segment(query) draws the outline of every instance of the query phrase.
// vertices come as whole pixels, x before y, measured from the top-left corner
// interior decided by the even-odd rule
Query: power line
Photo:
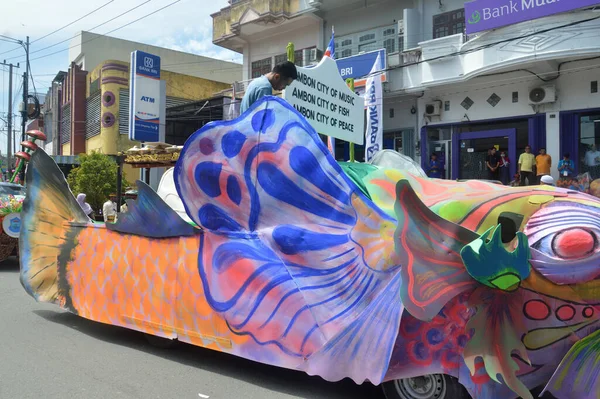
[[[91,28],[87,31],[91,31],[117,19],[124,15],[125,15],[148,3],[153,0],[147,0],[142,3],[104,22]],[[29,54],[34,54],[56,46],[63,43],[67,42],[79,36],[80,35],[75,35],[71,37],[51,45],[42,48],[32,52]],[[75,45],[68,48],[33,59],[33,60],[42,58],[62,52],[71,48],[77,47],[79,45]],[[10,58],[16,58],[16,56]]]
[[[111,0],[106,3],[90,12],[75,20],[51,32],[31,42],[32,44],[45,38],[55,33],[56,33],[65,28],[72,25],[77,22],[98,11],[114,1],[115,0]]]

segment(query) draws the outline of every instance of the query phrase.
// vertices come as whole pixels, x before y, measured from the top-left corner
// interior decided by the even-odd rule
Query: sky
[[[93,2],[78,0],[4,0],[0,17],[0,60],[15,64],[20,61],[21,68],[13,70],[13,100],[17,94],[22,95],[20,89],[24,70],[25,52],[19,45],[7,41],[3,36],[24,40],[29,35],[31,44],[30,48],[31,70],[36,91],[44,95],[57,72],[69,68],[68,51],[71,38],[83,30],[103,34],[121,28],[107,35],[115,37],[234,62],[242,62],[241,55],[212,44],[212,14],[227,6],[228,0],[97,0]],[[0,66],[0,117],[6,119],[8,99],[8,67]],[[0,118],[0,153],[4,154],[6,150],[6,125]],[[134,21],[166,6],[167,7],[139,21]],[[20,98],[14,102],[13,114],[18,106]],[[135,10],[116,17],[137,6]],[[70,25],[55,33],[51,33],[65,26]],[[28,87],[33,91],[31,79]],[[20,127],[20,117],[16,120]]]

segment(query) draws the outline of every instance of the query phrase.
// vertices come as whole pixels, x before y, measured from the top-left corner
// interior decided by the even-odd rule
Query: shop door
[[[507,152],[510,161],[509,174],[511,178],[516,172],[516,129],[499,130],[478,132],[468,132],[457,134],[457,142],[453,143],[457,150],[459,156],[453,161],[456,165],[457,173],[454,177],[462,180],[484,180],[488,179],[488,174],[486,166],[486,160],[489,148],[497,148],[498,156],[501,151]]]
[[[444,179],[450,179],[452,175],[451,170],[451,149],[450,140],[446,140],[442,141],[434,141],[430,143],[431,148],[433,153],[437,154],[437,159],[440,161],[444,168],[442,175]],[[428,161],[426,165],[428,165]]]

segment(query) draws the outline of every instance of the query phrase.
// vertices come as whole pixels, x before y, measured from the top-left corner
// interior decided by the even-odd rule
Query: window
[[[383,45],[386,50],[386,51],[388,54],[393,53],[396,51],[396,39],[386,39],[385,41],[384,39]]]
[[[251,64],[252,71],[251,71],[253,79],[261,76],[270,72],[272,68],[272,62],[271,58],[267,58],[262,60],[256,61]]]
[[[433,17],[433,39],[444,37],[450,35],[461,33],[465,30],[465,18],[464,9],[460,9],[437,15]]]
[[[352,45],[352,40],[350,39],[346,39],[341,42],[341,46],[348,46]]]
[[[274,65],[277,65],[287,61],[287,54],[283,54],[275,56],[275,61]]]
[[[359,40],[361,43],[364,42],[368,41],[375,40],[375,34],[373,33],[369,34],[367,34],[360,37]]]
[[[600,147],[600,113],[597,113],[580,116],[580,130],[579,151],[580,159],[574,161],[579,163],[579,172],[582,173],[589,172],[592,180],[595,179],[600,178],[600,152],[598,148]]]
[[[341,52],[341,57],[343,58],[352,56],[352,50],[350,49],[346,49]]]
[[[359,46],[359,53],[366,52],[368,52],[378,50],[379,46],[378,47],[377,43],[373,42],[373,43],[364,44]]]
[[[395,35],[395,31],[396,32],[394,28],[388,28],[383,31],[383,36],[390,36]]]

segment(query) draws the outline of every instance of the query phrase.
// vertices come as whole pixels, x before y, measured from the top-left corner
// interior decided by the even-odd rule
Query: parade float
[[[18,240],[20,233],[21,220],[20,215],[23,201],[25,197],[25,188],[19,184],[14,183],[22,171],[24,164],[23,162],[29,160],[30,152],[37,150],[36,140],[46,140],[45,134],[37,130],[33,130],[26,133],[30,140],[21,143],[23,150],[15,154],[17,161],[17,165],[9,182],[0,182],[0,224],[2,227],[0,234],[0,262],[4,261],[11,255],[18,255]]]
[[[272,365],[305,372],[334,382],[348,377],[358,384],[368,381],[382,385],[388,399],[532,398],[531,389],[541,386],[558,398],[596,399],[600,394],[597,363],[600,341],[600,199],[579,192],[548,186],[512,188],[481,181],[460,182],[431,179],[408,171],[368,164],[340,165],[331,155],[311,123],[297,106],[275,97],[264,97],[237,119],[207,124],[188,139],[159,194],[138,180],[138,196],[114,224],[90,224],[53,160],[41,150],[33,152],[26,171],[27,195],[23,205],[20,241],[21,284],[38,302],[48,302],[90,320],[140,331],[150,336],[176,340]]]

